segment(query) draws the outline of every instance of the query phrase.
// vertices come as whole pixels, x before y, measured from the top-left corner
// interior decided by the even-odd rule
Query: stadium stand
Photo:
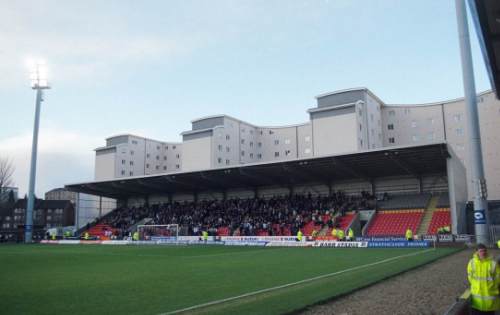
[[[451,226],[451,218],[450,209],[448,208],[439,208],[434,211],[430,225],[427,234],[437,234],[437,232],[438,228],[446,226]]]
[[[128,235],[139,222],[148,222],[148,224],[179,224],[181,235],[198,235],[203,229],[207,229],[210,235],[295,235],[300,228],[305,235],[310,235],[314,229],[318,231],[324,228],[331,228],[335,226],[348,226],[354,215],[351,211],[365,208],[374,198],[371,194],[364,192],[360,195],[350,196],[338,191],[329,196],[322,196],[300,195],[281,197],[274,197],[269,199],[259,198],[219,200],[205,200],[197,202],[170,203],[134,208],[118,208],[101,220],[97,221],[93,227],[88,226],[87,230],[100,236],[104,225],[108,229],[113,229],[114,237],[120,238]]]
[[[407,228],[410,228],[415,235],[417,229],[420,224],[424,211],[423,209],[405,209],[403,210],[383,210],[377,212],[367,231],[367,236],[404,236]]]

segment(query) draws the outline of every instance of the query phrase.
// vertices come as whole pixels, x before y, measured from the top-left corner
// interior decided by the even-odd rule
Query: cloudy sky
[[[104,138],[119,133],[132,133],[160,140],[180,141],[180,132],[190,129],[190,120],[201,116],[225,113],[258,125],[278,125],[305,122],[308,118],[305,111],[314,105],[314,96],[329,91],[364,86],[369,88],[387,103],[421,103],[463,96],[454,1],[349,0],[301,1],[288,0],[142,1],[75,1],[18,1],[0,0],[0,156],[13,159],[16,169],[14,181],[23,195],[27,188],[34,109],[34,92],[29,88],[28,71],[25,64],[27,58],[44,58],[48,64],[52,89],[47,92],[42,110],[36,195],[65,184],[93,180],[94,148],[104,145]],[[481,91],[490,88],[474,31],[472,37],[477,89]]]

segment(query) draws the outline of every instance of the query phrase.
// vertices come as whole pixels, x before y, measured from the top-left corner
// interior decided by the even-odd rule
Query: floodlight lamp
[[[29,59],[26,63],[29,68],[30,74],[31,87],[34,89],[46,89],[50,88],[48,82],[48,71],[45,60],[37,60]]]

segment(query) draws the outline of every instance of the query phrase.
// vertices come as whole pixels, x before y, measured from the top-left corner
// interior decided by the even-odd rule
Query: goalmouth
[[[139,234],[139,240],[146,241],[174,242],[178,242],[179,232],[179,224],[168,224],[164,225],[137,225],[137,231]]]

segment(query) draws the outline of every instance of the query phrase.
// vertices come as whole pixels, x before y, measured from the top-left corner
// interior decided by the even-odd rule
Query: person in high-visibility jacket
[[[331,232],[331,234],[333,238],[337,238],[338,236],[338,234],[337,236],[338,232],[336,228],[333,228]]]
[[[413,241],[413,233],[411,229],[409,227],[406,231],[405,236],[408,242],[409,241]]]
[[[132,240],[135,241],[139,241],[139,233],[140,232],[136,231],[133,233]]]
[[[202,238],[204,242],[207,242],[208,240],[208,233],[205,229],[203,232],[202,230]]]
[[[497,247],[500,248],[500,240],[498,240],[497,243]]]
[[[303,234],[301,230],[299,229],[297,233],[297,241],[301,242],[303,237]]]
[[[343,230],[341,229],[340,228],[337,232],[337,236],[339,241],[342,241],[344,238],[345,234]]]
[[[500,298],[499,294],[500,274],[500,268],[497,263],[488,253],[486,246],[482,244],[477,244],[477,250],[473,257],[469,262],[467,267],[468,279],[470,284],[471,302],[472,308],[481,312],[490,312],[493,314],[494,311],[500,310]]]
[[[349,227],[348,232],[348,239],[349,241],[353,241],[354,239],[354,233],[351,227],[350,229]]]
[[[90,235],[88,234],[90,233],[86,232],[84,234],[84,239],[87,240],[88,240]]]
[[[316,238],[318,235],[318,231],[315,229],[314,228],[311,234],[312,239],[316,239]]]

